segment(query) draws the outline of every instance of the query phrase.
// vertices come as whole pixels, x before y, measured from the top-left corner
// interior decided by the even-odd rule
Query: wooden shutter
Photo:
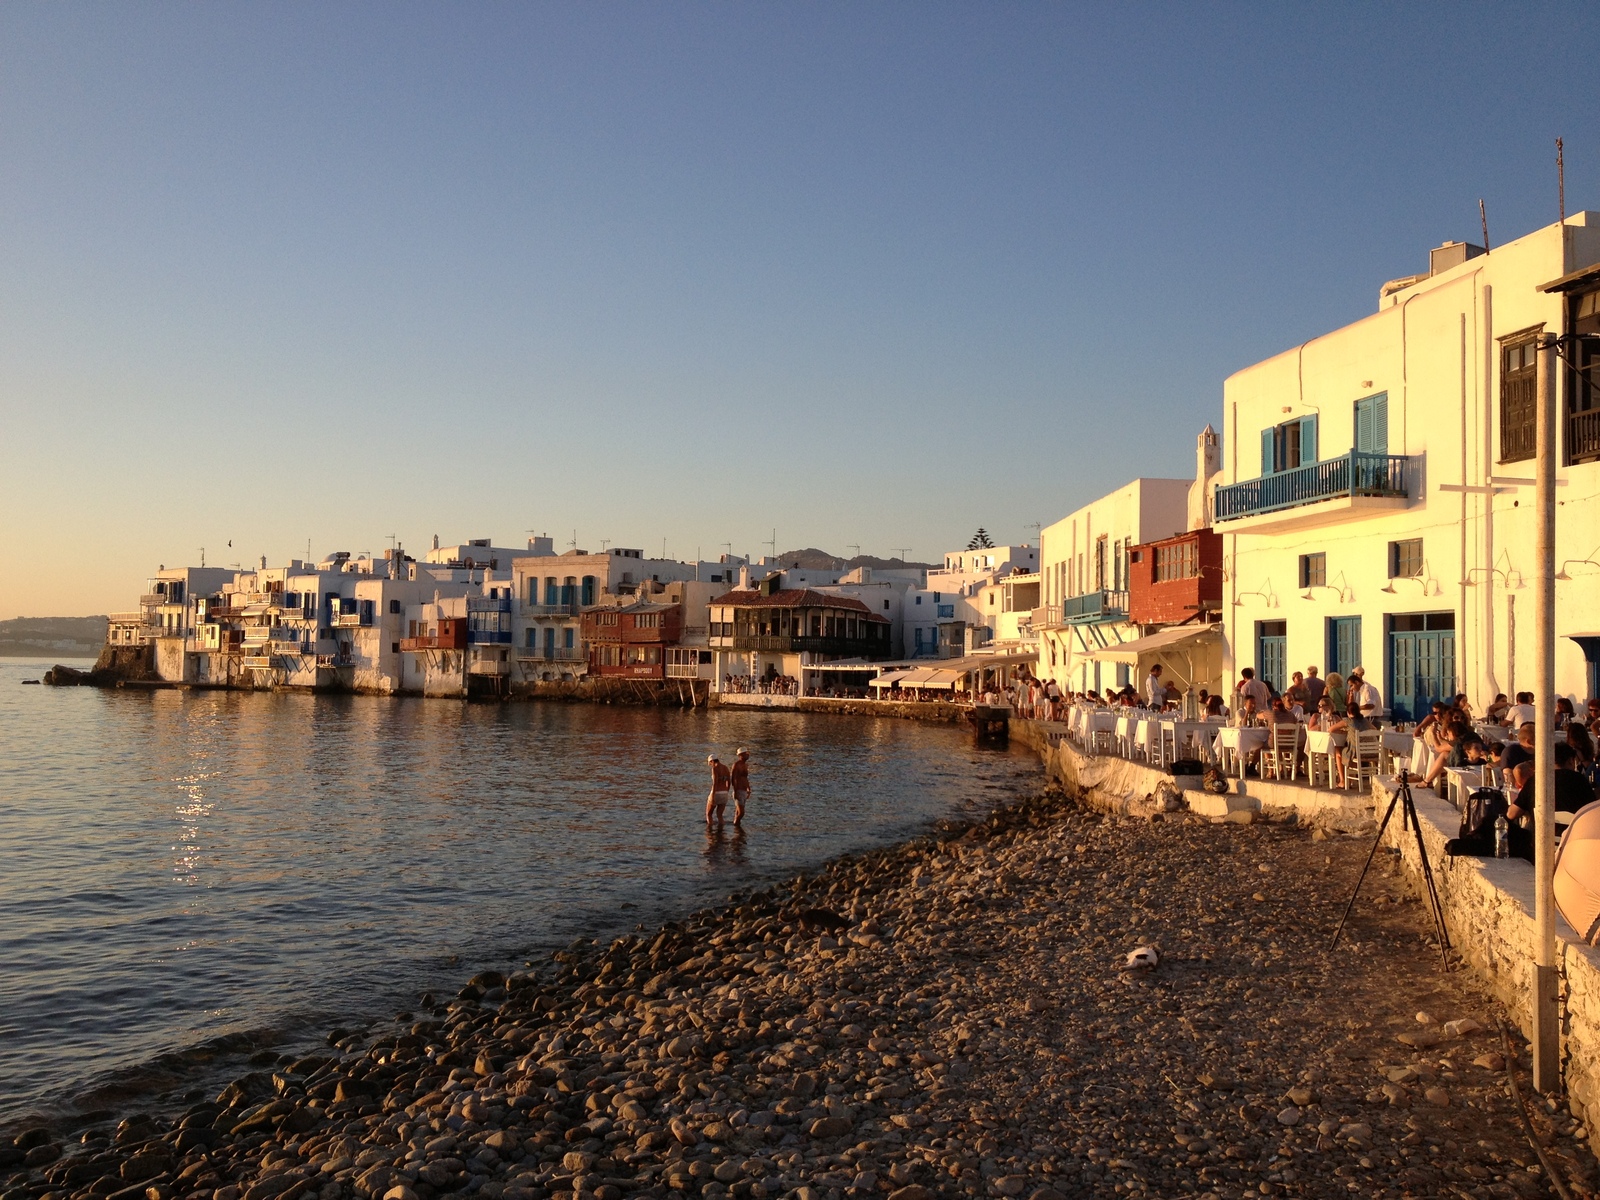
[[[1318,460],[1318,436],[1317,432],[1318,418],[1313,415],[1302,418],[1300,424],[1300,465],[1315,464]]]

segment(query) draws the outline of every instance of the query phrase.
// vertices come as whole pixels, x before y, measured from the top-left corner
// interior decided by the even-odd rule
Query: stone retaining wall
[[[1429,790],[1413,792],[1429,859],[1454,949],[1487,983],[1524,1035],[1531,1036],[1531,995],[1535,944],[1533,871],[1522,859],[1450,858],[1442,845],[1459,830],[1458,810]],[[1096,810],[1120,813],[1136,812],[1164,779],[1176,782],[1189,810],[1215,817],[1244,812],[1272,817],[1294,813],[1297,820],[1370,837],[1393,795],[1393,779],[1377,779],[1369,796],[1249,779],[1236,782],[1229,796],[1214,796],[1199,790],[1197,780],[1169,777],[1163,771],[1118,757],[1088,755],[1064,738],[1065,726],[1013,718],[1012,737],[1038,751],[1048,774]],[[1600,954],[1557,917],[1558,967],[1562,1022],[1562,1064],[1570,1112],[1587,1126],[1591,1139],[1600,1138]],[[1383,838],[1420,892],[1424,882],[1414,832],[1402,826],[1397,812]],[[1418,944],[1417,954],[1431,953],[1431,944]]]
[[[966,720],[968,709],[964,704],[932,701],[926,702],[897,702],[734,693],[721,694],[713,693],[711,699],[712,706],[757,708],[766,710],[829,713],[862,716],[874,716],[948,723]]]

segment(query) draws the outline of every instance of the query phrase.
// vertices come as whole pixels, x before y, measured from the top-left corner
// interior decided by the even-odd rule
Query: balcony
[[[335,628],[353,628],[372,625],[371,619],[363,621],[359,613],[342,613],[333,617],[331,625]]]
[[[504,644],[509,645],[512,641],[512,634],[510,630],[493,631],[485,630],[468,630],[468,643],[473,645]]]
[[[1215,489],[1215,520],[1220,532],[1275,533],[1330,524],[1367,512],[1403,509],[1409,504],[1420,462],[1408,457],[1352,451],[1348,455]]]
[[[736,634],[732,640],[734,650],[783,653],[814,653],[828,655],[868,657],[887,653],[887,641],[874,638],[857,638],[818,636],[769,636]]]
[[[165,605],[174,602],[169,600],[168,596],[164,593],[149,593],[143,594],[139,597],[139,602],[141,606],[148,607]]]
[[[1101,590],[1067,598],[1062,605],[1062,623],[1071,625],[1084,624],[1094,624],[1127,620],[1128,592]]]
[[[400,639],[401,652],[408,653],[435,650],[465,650],[465,641],[454,635],[433,635]]]
[[[523,615],[536,617],[571,616],[579,615],[580,607],[577,601],[567,603],[545,604],[522,602],[521,611]]]
[[[517,660],[528,662],[585,662],[588,656],[586,648],[574,647],[570,648],[562,647],[524,647],[517,652]]]

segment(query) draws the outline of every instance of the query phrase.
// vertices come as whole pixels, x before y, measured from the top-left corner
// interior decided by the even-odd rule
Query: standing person
[[[715,755],[709,755],[707,761],[711,768],[712,784],[706,807],[706,822],[709,827],[713,822],[713,812],[718,825],[722,822],[731,791],[731,778],[729,770]]]
[[[1314,701],[1307,686],[1305,675],[1298,670],[1292,673],[1291,683],[1284,693],[1284,698],[1290,706],[1298,706],[1302,709],[1313,707]]]
[[[741,825],[746,809],[746,804],[750,795],[749,766],[749,752],[741,747],[737,752],[735,762],[732,767],[730,780],[736,807],[734,825]]]
[[[1310,665],[1306,670],[1305,683],[1304,685],[1308,694],[1311,708],[1316,708],[1327,686],[1327,682],[1320,678],[1318,673],[1319,669],[1316,665]]]
[[[1235,688],[1236,698],[1240,702],[1233,707],[1241,709],[1246,698],[1254,699],[1256,710],[1263,711],[1269,707],[1272,699],[1270,690],[1265,683],[1256,678],[1253,668],[1245,667],[1240,672],[1240,679]]]
[[[1363,667],[1357,666],[1351,670],[1348,707],[1352,728],[1358,730],[1375,728],[1382,713],[1381,695],[1375,685],[1366,681]]]
[[[1161,679],[1163,668],[1159,662],[1152,666],[1145,682],[1145,693],[1148,706],[1151,710],[1159,711],[1162,707],[1165,700],[1166,690]]]

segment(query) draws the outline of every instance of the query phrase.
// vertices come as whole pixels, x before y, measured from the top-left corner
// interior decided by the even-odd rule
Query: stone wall
[[[1522,859],[1450,858],[1443,853],[1443,843],[1458,832],[1460,816],[1451,804],[1428,791],[1413,792],[1424,839],[1452,942],[1458,953],[1487,981],[1521,1031],[1531,1037],[1533,975],[1536,946],[1533,866]],[[1600,1137],[1600,953],[1583,943],[1557,914],[1557,963],[1562,1022],[1562,1068],[1572,1114],[1585,1123],[1591,1137]],[[1421,887],[1421,869],[1414,832],[1401,828],[1398,813],[1385,832],[1385,842],[1397,851],[1409,875]],[[1380,815],[1392,796],[1392,781],[1382,780],[1375,789]]]
[[[1459,815],[1452,805],[1429,791],[1414,792],[1424,840],[1454,949],[1485,980],[1525,1036],[1531,1036],[1531,994],[1535,946],[1533,870],[1527,861],[1447,857],[1442,845],[1459,830]],[[1562,1064],[1570,1111],[1587,1127],[1591,1138],[1600,1138],[1600,954],[1557,917],[1558,967],[1562,1020]],[[1379,779],[1368,796],[1251,779],[1237,781],[1227,797],[1198,791],[1198,780],[1180,779],[1176,781],[1188,809],[1217,818],[1238,812],[1281,818],[1293,813],[1296,820],[1370,837],[1392,797],[1393,779]],[[1012,738],[1037,750],[1048,774],[1096,810],[1122,813],[1137,812],[1167,776],[1164,771],[1116,757],[1088,755],[1065,739],[1065,726],[1013,718]],[[1423,882],[1415,834],[1400,823],[1398,812],[1384,832],[1384,840],[1420,892]],[[1419,945],[1418,953],[1430,953],[1430,946]]]
[[[944,702],[905,702],[871,701],[817,697],[771,696],[756,694],[713,694],[710,703],[718,706],[885,717],[947,723],[965,721],[969,709],[963,704]]]

